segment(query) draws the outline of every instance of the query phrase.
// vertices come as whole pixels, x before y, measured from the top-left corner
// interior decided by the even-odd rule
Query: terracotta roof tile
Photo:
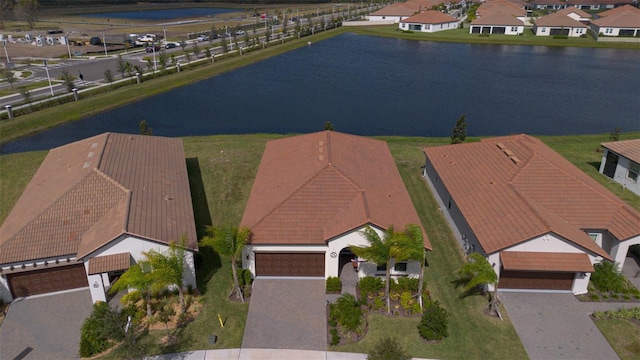
[[[513,15],[496,13],[497,14],[490,13],[486,13],[482,17],[474,19],[471,23],[471,25],[492,25],[515,26],[524,26],[524,23]]]
[[[505,270],[532,271],[567,272],[593,272],[594,269],[587,254],[583,253],[566,253],[544,252],[526,252],[504,251],[500,253],[502,264]]]
[[[586,18],[588,19],[592,18],[592,15],[578,8],[572,7],[566,7],[568,8],[561,9],[556,11],[556,13],[561,14],[567,16],[571,14],[575,14],[582,18]]]
[[[458,20],[450,16],[439,11],[433,10],[428,10],[399,21],[402,23],[410,23],[433,24],[440,24],[444,23],[457,22]]]
[[[407,3],[394,3],[370,14],[370,16],[411,16],[415,14],[418,10],[404,4]]]
[[[125,253],[121,253],[103,256],[95,257],[89,260],[88,274],[91,275],[95,274],[111,272],[111,271],[126,270],[130,267],[131,263],[131,256],[129,252]]]
[[[587,25],[573,19],[566,15],[559,13],[552,13],[542,17],[534,21],[536,26],[559,27],[582,28],[587,28]]]
[[[594,24],[601,27],[608,27],[631,28],[640,28],[640,13],[635,11],[626,10],[626,11],[607,15],[609,16],[602,17],[591,22]]]
[[[623,5],[625,6],[620,6],[612,9],[601,12],[597,14],[599,18],[606,17],[611,15],[618,14],[630,11],[631,12],[638,14],[640,14],[640,9],[630,5]]]
[[[606,148],[635,162],[640,164],[640,139],[635,139],[631,140],[619,141],[602,143],[602,146]]]
[[[155,241],[166,243],[179,240],[184,233],[188,238],[187,247],[197,250],[197,241],[186,166],[181,140],[146,136],[108,133],[52,149],[49,153],[0,229],[0,263],[16,262],[55,256],[72,255],[83,256],[125,233],[133,234]]]
[[[424,152],[438,173],[486,253],[492,253],[552,231],[581,247],[601,256],[610,257],[580,229],[605,229],[621,240],[640,234],[640,214],[570,163],[538,140],[526,135],[486,139],[482,142],[425,148]],[[514,157],[520,160],[514,162]]]
[[[374,224],[382,228],[394,225],[399,231],[407,224],[420,224],[420,220],[403,183],[387,145],[382,141],[330,131],[325,131],[270,141],[267,143],[241,224],[252,229],[252,244],[324,244],[332,238],[366,224]],[[431,248],[425,233],[425,247]]]

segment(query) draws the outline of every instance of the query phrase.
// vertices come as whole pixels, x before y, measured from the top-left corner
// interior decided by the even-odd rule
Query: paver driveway
[[[257,278],[254,282],[242,346],[244,348],[294,349],[307,350],[326,350],[327,344],[325,279],[281,279]]]
[[[80,328],[85,318],[90,315],[92,308],[92,301],[89,289],[82,289],[59,294],[19,299],[12,303],[0,329],[0,359],[23,359],[27,360],[64,359],[79,359]]]
[[[561,293],[500,292],[500,297],[517,332],[531,360],[544,359],[606,359],[610,360],[619,358],[590,318],[589,315],[593,310],[590,303],[580,303],[573,294]]]

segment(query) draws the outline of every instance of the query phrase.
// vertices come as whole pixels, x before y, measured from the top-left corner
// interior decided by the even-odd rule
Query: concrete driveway
[[[257,278],[254,282],[242,346],[244,348],[286,349],[309,350],[327,350],[327,339],[325,279],[283,279]]]
[[[0,359],[31,360],[58,359],[79,359],[80,328],[85,318],[90,315],[92,308],[92,302],[89,289],[80,289],[58,294],[30,297],[16,300],[12,303],[0,329]]]
[[[589,316],[594,307],[603,308],[597,303],[580,303],[573,294],[565,293],[500,292],[500,298],[530,358],[534,360],[541,359],[620,359],[592,321]],[[617,304],[605,304],[607,308],[618,308]]]

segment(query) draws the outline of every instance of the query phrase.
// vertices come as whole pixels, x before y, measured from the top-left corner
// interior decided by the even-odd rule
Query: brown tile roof
[[[541,17],[535,21],[535,26],[557,27],[580,28],[586,28],[588,26],[563,14],[559,13],[551,13],[551,14]]]
[[[586,18],[588,19],[592,18],[592,15],[578,8],[572,7],[567,7],[569,8],[560,9],[555,12],[567,16],[571,14],[575,14],[582,18]]]
[[[119,236],[126,233],[164,243],[179,241],[184,233],[188,238],[187,248],[197,250],[197,241],[184,153],[180,139],[107,133],[53,149],[48,154],[0,229],[0,263],[18,262],[49,257],[72,255],[81,258]]]
[[[515,16],[508,14],[503,14],[497,13],[493,14],[491,13],[487,13],[481,17],[474,19],[471,23],[471,25],[486,25],[519,26],[524,26],[523,21],[519,20]]]
[[[450,16],[439,11],[433,10],[428,10],[405,19],[400,21],[402,23],[409,23],[432,24],[438,24],[455,22],[459,21],[457,19]]]
[[[597,14],[599,18],[606,17],[611,15],[620,14],[628,11],[633,13],[640,14],[640,9],[630,5],[623,5],[625,6],[616,7],[616,8],[604,11]]]
[[[614,13],[609,14],[592,21],[592,23],[600,27],[625,28],[640,28],[640,10],[634,11],[626,9],[626,10]]]
[[[567,272],[593,272],[594,268],[589,259],[588,255],[584,253],[566,253],[544,252],[526,252],[504,251],[500,253],[502,264],[505,270],[532,271]]]
[[[125,253],[121,253],[103,256],[94,257],[89,260],[88,274],[90,275],[128,269],[131,264],[131,256],[129,252]]]
[[[629,140],[610,142],[602,143],[601,145],[606,148],[635,162],[640,164],[640,139],[633,139]]]
[[[509,15],[516,17],[518,16],[522,17],[526,16],[527,12],[523,7],[519,5],[509,1],[498,0],[496,1],[489,1],[481,4],[476,11],[478,17],[483,17],[492,15],[496,14]]]
[[[368,223],[385,229],[392,225],[398,230],[411,223],[420,225],[420,221],[386,143],[382,141],[330,131],[324,131],[270,141],[266,146],[241,224],[252,229],[251,244],[268,244],[323,245],[333,238]],[[425,248],[432,248],[425,233]]]
[[[610,257],[580,229],[605,229],[621,241],[640,234],[640,214],[536,138],[524,135],[486,139],[482,142],[425,148],[424,152],[434,167],[486,253],[493,253],[549,232],[555,233],[585,249],[604,257]]]

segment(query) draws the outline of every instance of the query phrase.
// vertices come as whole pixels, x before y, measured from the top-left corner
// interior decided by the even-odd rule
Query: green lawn
[[[488,353],[492,359],[518,359],[528,357],[505,312],[505,321],[482,315],[485,301],[477,296],[461,298],[462,290],[455,287],[455,271],[463,262],[461,252],[421,175],[421,170],[424,160],[421,149],[425,146],[443,145],[449,143],[449,138],[395,137],[379,137],[387,142],[433,246],[433,251],[428,256],[429,265],[426,270],[426,279],[430,293],[450,312],[449,323],[450,336],[438,344],[428,344],[421,341],[416,329],[417,319],[399,319],[376,315],[369,318],[369,334],[359,343],[331,348],[336,351],[366,352],[381,335],[395,335],[414,357],[453,359],[460,358],[476,359],[487,358]],[[267,140],[283,137],[280,135],[254,134],[250,135],[188,137],[183,139],[190,177],[199,235],[207,225],[239,224]],[[163,331],[153,331],[139,342],[147,354],[214,348],[235,348],[241,345],[248,305],[231,302],[226,299],[230,289],[230,263],[221,259],[209,248],[202,248],[197,260],[199,288],[203,293],[205,306],[200,316],[178,333],[180,341],[176,346],[164,347],[157,345]],[[598,173],[594,165],[602,155],[597,150],[601,142],[608,141],[608,134],[579,136],[545,136],[540,139],[637,208],[639,200]],[[0,156],[0,221],[3,221],[46,154],[44,151]],[[210,346],[207,341],[210,334],[219,336],[216,345]],[[221,329],[217,317],[219,313],[226,321],[225,327]],[[622,135],[621,139],[639,137],[640,133]],[[115,351],[109,358],[118,358],[125,355]],[[466,141],[478,141],[477,137]]]
[[[594,320],[595,324],[613,348],[621,360],[636,360],[640,358],[640,326],[628,320],[616,319],[599,319]]]

